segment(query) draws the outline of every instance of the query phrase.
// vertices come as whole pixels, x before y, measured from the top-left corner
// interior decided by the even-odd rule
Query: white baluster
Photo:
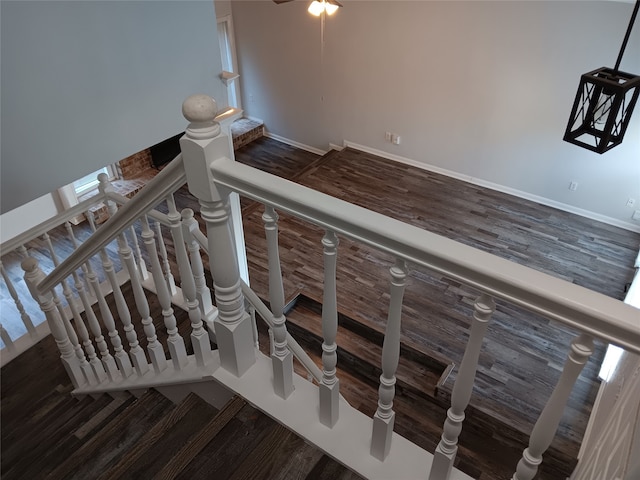
[[[89,328],[94,337],[97,346],[100,353],[103,364],[110,380],[117,381],[121,379],[121,375],[118,370],[116,362],[110,352],[103,336],[100,324],[92,309],[90,304],[85,304],[85,313],[87,317]],[[112,319],[111,314],[100,286],[98,278],[89,261],[85,262],[88,270],[87,278],[91,287],[96,294],[99,308],[105,324]]]
[[[130,277],[133,294],[137,309],[141,317],[143,326],[147,341],[147,350],[156,375],[163,371],[167,368],[167,359],[163,348],[157,338],[156,331],[153,321],[150,315],[150,308],[142,284],[142,274],[138,272],[135,260],[132,255],[123,255],[124,262]],[[146,359],[138,354],[138,360],[134,360],[134,365],[141,375],[147,371],[146,365]],[[126,238],[122,235],[119,241],[126,243]]]
[[[273,350],[271,355],[274,380],[274,390],[277,395],[286,399],[294,391],[293,380],[293,356],[287,346],[287,340],[286,319],[283,313],[284,309],[284,292],[278,246],[278,216],[272,206],[265,206],[265,211],[262,217],[264,223],[267,243],[268,255],[269,285],[269,294],[271,310],[273,314]]]
[[[336,272],[338,239],[334,232],[327,230],[322,241],[324,249],[324,280],[322,314],[323,343],[322,348],[323,375],[322,382],[319,386],[319,411],[321,423],[332,428],[339,418],[339,380],[336,375],[337,355],[336,337],[338,324],[336,282]]]
[[[593,338],[586,334],[582,334],[573,340],[569,354],[557,384],[535,425],[531,434],[528,447],[524,450],[523,455],[511,480],[530,480],[534,478],[542,461],[542,455],[549,447],[558,428],[563,412],[572,389],[580,373],[593,351]]]
[[[95,384],[100,383],[106,379],[107,375],[103,364],[98,358],[94,347],[89,335],[89,333],[82,317],[76,320],[76,327],[88,359],[92,374],[86,373],[90,384]],[[87,293],[84,288],[84,285],[79,275],[74,270],[73,274],[74,284],[82,303],[87,317],[94,314]]]
[[[137,334],[132,323],[130,311],[124,299],[120,300],[116,297],[117,308],[130,349],[129,353],[134,368],[139,376],[143,375],[149,370],[149,365],[143,349],[141,347],[138,340]],[[127,269],[132,285],[137,281],[139,286],[140,281],[133,256],[133,252],[129,246],[124,233],[118,235],[118,251],[123,263]],[[122,294],[119,286],[120,297]],[[164,351],[162,355],[164,358]]]
[[[93,371],[85,356],[75,331],[60,301],[55,292],[52,292],[54,301],[59,312],[71,343],[73,347],[87,382],[93,382]],[[68,279],[64,279],[61,284],[64,295],[75,322],[77,324],[83,322],[76,304],[73,293],[68,283]],[[59,266],[59,260],[56,253],[49,235],[45,232],[43,238],[47,244],[51,257],[55,267]]]
[[[207,286],[202,259],[200,252],[200,246],[191,233],[195,229],[199,229],[198,223],[194,216],[193,210],[189,209],[182,210],[183,226],[183,231],[187,244],[191,262],[191,266],[196,287],[196,293],[200,309],[204,318],[208,318],[212,313],[214,309],[212,303],[211,292]]]
[[[10,352],[14,352],[16,350],[13,341],[10,336],[8,332],[1,323],[0,326],[0,337],[2,340],[4,344],[6,349]]]
[[[20,245],[18,248],[18,250],[23,259],[25,259],[29,257],[27,249],[25,246],[26,245]]]
[[[53,300],[51,293],[42,294],[38,291],[37,286],[45,277],[36,260],[32,258],[27,258],[22,263],[22,268],[25,273],[25,281],[34,299],[39,303],[40,307],[44,313],[51,331],[52,335],[61,354],[61,359],[66,370],[75,388],[84,385],[85,378],[77,358],[74,354],[74,349],[68,337],[64,326]]]
[[[151,265],[151,271],[156,289],[159,302],[162,308],[162,313],[167,331],[168,335],[168,344],[171,358],[173,362],[175,369],[179,370],[188,363],[184,341],[178,332],[177,323],[172,306],[170,293],[160,266],[154,234],[149,225],[148,219],[145,216],[142,221],[143,230],[142,237],[150,259]]]
[[[169,261],[165,243],[162,233],[161,226],[160,222],[155,222],[157,242],[159,246],[159,250],[161,259],[162,259],[165,278],[170,296],[173,297],[177,292],[174,276],[172,275]]]
[[[132,237],[132,241],[134,246],[136,258],[137,258],[138,270],[142,280],[145,280],[149,278],[149,274],[147,269],[145,260],[144,259],[140,248],[137,233],[133,224],[130,228],[130,233]]]
[[[114,318],[100,286],[97,275],[91,270],[88,277],[95,292],[97,292],[97,299],[103,323],[107,329],[110,342],[114,350],[115,360],[121,375],[125,378],[132,374],[133,368],[129,357],[124,350],[122,342],[116,327]],[[112,287],[112,291],[119,313],[121,310],[128,314],[128,310],[113,268],[113,264],[104,248],[100,252],[103,269],[109,280]],[[91,223],[92,228],[95,234],[95,224]]]
[[[215,120],[217,106],[213,99],[205,95],[192,95],[183,104],[183,115],[191,122],[180,142],[189,189],[200,201],[202,215],[207,227],[210,266],[213,278],[218,315],[215,330],[222,367],[237,376],[242,376],[256,361],[251,319],[244,307],[244,299],[241,289],[239,268],[231,222],[228,192],[218,191],[213,181],[210,164],[218,158],[233,158],[226,135],[220,135],[220,127]]]
[[[83,264],[81,268],[83,275],[86,291],[90,295],[95,296],[95,292],[93,292],[91,287],[88,281],[88,272],[87,265]],[[70,222],[66,222],[65,225],[68,234],[72,241],[75,250],[79,247],[78,242],[76,238]],[[86,211],[84,215],[87,219],[92,229],[92,231],[96,231],[95,224],[93,215],[90,211]]]
[[[176,258],[180,274],[182,291],[188,310],[189,317],[192,327],[191,340],[197,365],[201,367],[211,361],[212,357],[211,347],[208,334],[203,327],[202,316],[197,299],[195,282],[186,248],[181,221],[182,217],[177,210],[173,196],[169,196],[167,200],[169,211],[168,217],[171,224],[171,232],[175,248]]]
[[[403,259],[397,259],[395,264],[390,270],[391,275],[390,300],[388,317],[382,352],[382,372],[380,380],[378,407],[373,419],[373,427],[371,447],[370,454],[381,461],[385,459],[390,450],[392,436],[395,417],[395,413],[392,408],[396,381],[395,373],[399,362],[402,301],[406,284],[407,268]]]
[[[473,320],[468,342],[453,389],[451,399],[451,406],[448,410],[441,439],[436,449],[429,479],[433,480],[448,479],[451,472],[458,448],[458,439],[462,429],[462,424],[465,417],[464,411],[470,401],[482,343],[490,320],[495,308],[495,304],[492,298],[483,294],[475,301]]]
[[[16,290],[1,261],[0,262],[0,271],[8,290],[10,295],[14,302],[19,313],[20,313],[21,319],[29,334],[33,338],[36,334],[36,330],[30,317],[27,313],[18,295]]]

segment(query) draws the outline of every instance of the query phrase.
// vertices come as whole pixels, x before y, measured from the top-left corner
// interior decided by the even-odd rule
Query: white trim
[[[543,197],[470,176],[432,165],[362,145],[344,139],[344,146],[349,147],[387,159],[457,179],[476,185],[511,195],[528,200],[598,221],[634,232],[640,233],[640,225],[624,221],[603,215]]]
[[[264,124],[264,120],[263,120],[259,118],[247,115],[244,115],[244,119],[245,118],[249,120],[263,124]]]
[[[345,148],[347,148],[343,145],[344,146],[336,145],[338,144],[329,143],[329,146],[331,150],[341,151]]]
[[[329,150],[323,150],[304,144],[295,141],[269,132],[265,129],[264,136],[271,138],[278,141],[289,145],[321,156],[326,154]]]

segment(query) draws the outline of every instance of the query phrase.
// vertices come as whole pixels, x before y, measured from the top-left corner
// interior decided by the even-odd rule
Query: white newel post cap
[[[182,104],[182,112],[184,117],[190,122],[186,130],[186,136],[193,139],[204,139],[213,138],[219,135],[221,130],[219,123],[215,121],[217,110],[217,103],[213,98],[205,94],[195,94],[188,97]]]

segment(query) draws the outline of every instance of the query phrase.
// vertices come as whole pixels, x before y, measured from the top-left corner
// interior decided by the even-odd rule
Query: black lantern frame
[[[622,143],[625,134],[640,93],[640,76],[619,71],[619,66],[640,6],[640,0],[636,0],[636,4],[614,68],[603,67],[582,75],[581,79],[564,136],[564,140],[587,149],[601,154]]]

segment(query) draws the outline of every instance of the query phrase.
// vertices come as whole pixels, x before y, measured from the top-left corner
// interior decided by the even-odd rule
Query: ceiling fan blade
[[[278,4],[287,3],[292,1],[294,0],[273,0],[274,3]]]
[[[338,7],[342,7],[343,6],[339,1],[335,0],[324,0],[328,3],[334,5]]]

